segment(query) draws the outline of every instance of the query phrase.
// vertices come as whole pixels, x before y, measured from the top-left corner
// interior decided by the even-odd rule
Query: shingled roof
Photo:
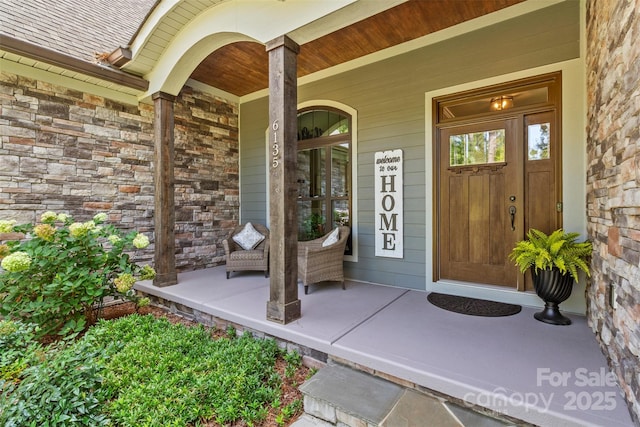
[[[0,33],[27,42],[86,61],[93,61],[96,53],[111,52],[121,46],[127,45],[157,0],[0,0]]]

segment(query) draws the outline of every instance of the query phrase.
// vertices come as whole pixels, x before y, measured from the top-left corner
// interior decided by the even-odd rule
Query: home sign
[[[374,186],[375,198],[375,256],[395,258],[403,258],[403,153],[401,149],[388,151],[376,152],[374,160],[375,174],[375,182]]]

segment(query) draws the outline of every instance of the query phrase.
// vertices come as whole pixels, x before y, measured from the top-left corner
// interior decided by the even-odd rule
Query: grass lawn
[[[282,351],[273,340],[255,339],[247,333],[237,337],[235,330],[216,331],[170,316],[132,314],[110,320],[101,320],[77,340],[44,345],[32,339],[30,326],[19,323],[0,321],[0,413],[0,425],[8,426],[101,425],[124,426],[287,426],[302,412],[302,397],[297,387],[313,372],[302,366],[299,353]]]

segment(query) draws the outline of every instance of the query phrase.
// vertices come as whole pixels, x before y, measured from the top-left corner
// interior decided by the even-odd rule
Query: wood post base
[[[299,319],[301,316],[301,301],[298,299],[287,304],[283,304],[277,301],[267,301],[267,320],[282,324],[286,324],[292,321]]]
[[[174,271],[173,273],[161,274],[156,274],[156,276],[153,281],[153,285],[159,287],[164,287],[173,285],[177,284],[177,275]]]

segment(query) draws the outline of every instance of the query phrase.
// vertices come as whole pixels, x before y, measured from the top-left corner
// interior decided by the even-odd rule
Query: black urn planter
[[[570,274],[563,274],[556,268],[549,270],[539,270],[536,272],[532,267],[531,272],[536,293],[545,303],[545,308],[540,312],[533,314],[537,320],[554,325],[571,325],[571,320],[560,313],[559,308],[559,304],[569,298],[574,280]]]

